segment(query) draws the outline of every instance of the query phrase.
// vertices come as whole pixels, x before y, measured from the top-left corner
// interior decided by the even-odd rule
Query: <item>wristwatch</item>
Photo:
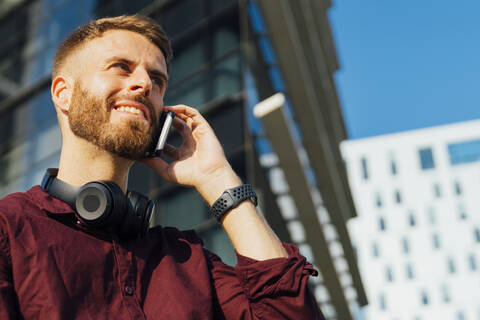
[[[219,222],[223,215],[230,210],[238,206],[242,202],[247,199],[250,199],[255,206],[257,206],[257,196],[255,192],[250,184],[245,184],[240,186],[233,188],[225,190],[222,195],[218,198],[210,208],[210,212]]]

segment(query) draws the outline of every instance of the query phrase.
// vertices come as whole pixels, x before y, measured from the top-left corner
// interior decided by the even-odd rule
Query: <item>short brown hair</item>
[[[126,30],[138,33],[148,39],[161,50],[164,56],[167,67],[167,73],[170,69],[170,61],[172,57],[172,51],[168,37],[160,25],[150,18],[136,14],[137,15],[125,15],[114,17],[104,18],[92,21],[81,27],[71,34],[61,43],[54,56],[53,64],[52,77],[56,76],[68,57],[76,50],[89,41],[101,37],[107,30]]]

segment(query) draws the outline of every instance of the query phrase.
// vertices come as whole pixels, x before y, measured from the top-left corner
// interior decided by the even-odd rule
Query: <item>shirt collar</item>
[[[69,205],[62,201],[58,199],[53,197],[45,191],[38,185],[36,185],[26,192],[37,205],[41,209],[53,214],[70,214],[75,212]]]

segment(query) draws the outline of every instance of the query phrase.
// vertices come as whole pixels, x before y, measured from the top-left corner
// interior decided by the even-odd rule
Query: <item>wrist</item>
[[[208,178],[197,186],[195,187],[196,189],[207,203],[210,206],[222,195],[225,190],[236,187],[242,185],[242,181],[233,170],[229,165],[218,169],[208,176]]]

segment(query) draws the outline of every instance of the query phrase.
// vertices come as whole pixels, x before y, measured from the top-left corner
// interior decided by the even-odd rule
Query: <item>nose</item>
[[[146,71],[140,70],[139,69],[132,77],[132,78],[131,82],[129,86],[129,91],[136,94],[140,93],[144,95],[145,96],[149,96],[152,88],[152,83],[150,77]]]

